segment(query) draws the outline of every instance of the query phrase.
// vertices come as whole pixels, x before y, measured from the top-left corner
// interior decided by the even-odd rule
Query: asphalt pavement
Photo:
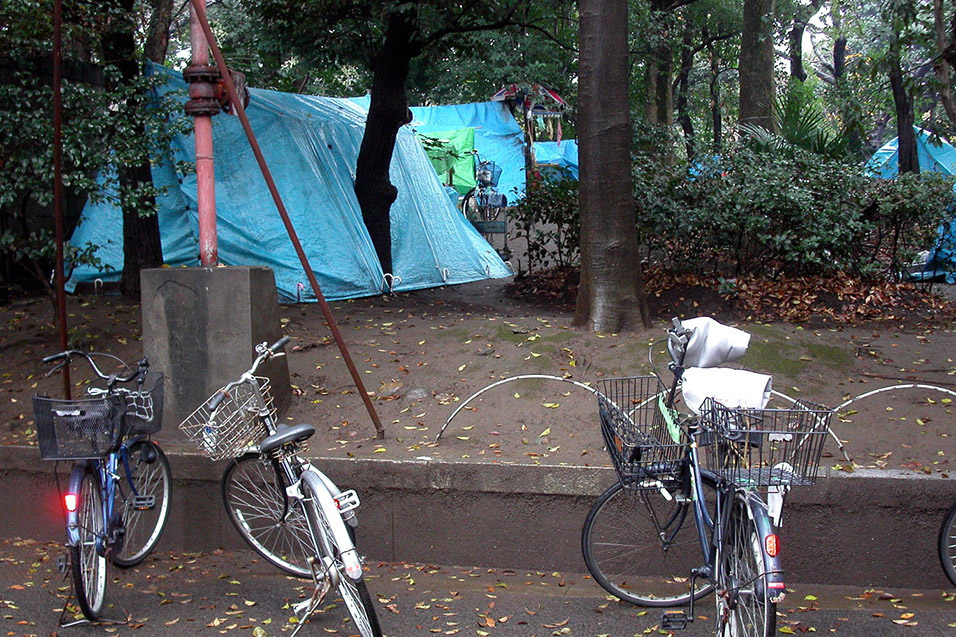
[[[134,569],[112,571],[107,596],[107,616],[118,623],[59,627],[75,618],[76,607],[67,601],[71,591],[70,578],[57,570],[58,557],[66,553],[61,545],[11,538],[0,542],[0,635],[134,635],[243,635],[258,637],[290,634],[294,629],[290,607],[312,592],[306,582],[284,576],[248,551],[223,551],[199,554],[158,552]],[[385,635],[396,637],[419,635],[518,636],[623,636],[670,634],[659,629],[660,610],[631,607],[609,597],[589,578],[581,574],[392,563],[368,563],[367,579]],[[835,634],[844,636],[901,635],[913,636],[956,635],[956,601],[952,590],[867,590],[856,588],[793,585],[778,609],[778,634]],[[330,599],[298,635],[351,635],[342,602]],[[697,604],[695,623],[677,635],[711,635],[712,600],[707,598]]]

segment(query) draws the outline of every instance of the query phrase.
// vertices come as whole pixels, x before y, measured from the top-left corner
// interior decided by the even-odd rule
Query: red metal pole
[[[218,262],[218,251],[216,221],[215,185],[212,128],[212,116],[204,113],[194,115],[194,125],[196,160],[198,221],[199,225],[200,262],[202,266],[216,266]],[[191,3],[190,28],[192,60],[193,67],[207,67],[209,63],[208,44],[202,28],[199,16],[205,21],[205,1]],[[206,94],[209,85],[204,83],[190,84],[190,97],[194,99],[209,98]]]
[[[384,438],[384,428],[370,399],[336,323],[302,247],[251,127],[243,104],[210,28],[204,12],[200,13],[198,9],[199,3],[205,0],[190,0],[195,8],[208,44],[218,66],[232,106],[239,118],[281,218],[290,237],[291,241],[329,327],[360,395],[373,422],[378,439]]]
[[[62,164],[62,85],[61,50],[62,0],[54,0],[53,78],[53,128],[54,200],[55,240],[55,279],[57,315],[57,321],[59,328],[59,343],[61,351],[68,350],[68,334],[65,289],[64,252],[64,226]],[[71,399],[70,366],[64,366],[62,372],[65,399]]]

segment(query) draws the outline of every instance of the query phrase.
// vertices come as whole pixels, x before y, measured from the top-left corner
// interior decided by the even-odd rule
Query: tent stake
[[[377,439],[384,439],[384,428],[353,362],[326,300],[321,290],[299,240],[270,172],[247,117],[244,107],[210,27],[203,7],[199,4],[201,0],[191,0],[211,51],[220,71],[221,77],[228,93],[231,104],[235,109],[274,201],[324,316],[375,427]]]

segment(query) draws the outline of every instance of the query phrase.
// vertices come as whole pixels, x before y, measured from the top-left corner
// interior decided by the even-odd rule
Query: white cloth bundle
[[[683,362],[685,368],[698,367],[702,368],[713,367],[738,360],[746,352],[750,339],[750,334],[739,329],[724,325],[709,317],[698,317],[681,322],[683,326],[691,331]]]
[[[770,398],[772,386],[772,376],[740,369],[724,368],[702,368],[696,367],[684,370],[682,381],[682,392],[685,405],[698,415],[702,404],[708,396],[727,408],[761,409],[765,407]]]

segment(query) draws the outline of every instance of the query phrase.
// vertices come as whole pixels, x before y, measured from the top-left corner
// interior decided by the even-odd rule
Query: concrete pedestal
[[[234,380],[252,364],[255,344],[264,342],[273,343],[282,336],[274,276],[270,268],[232,266],[228,267],[171,268],[149,269],[142,272],[142,316],[144,349],[152,368],[165,374],[164,426],[158,437],[167,440],[186,440],[178,425],[217,389]],[[289,403],[291,390],[286,357],[278,357],[259,368],[257,375],[270,377],[276,408],[281,412]]]

